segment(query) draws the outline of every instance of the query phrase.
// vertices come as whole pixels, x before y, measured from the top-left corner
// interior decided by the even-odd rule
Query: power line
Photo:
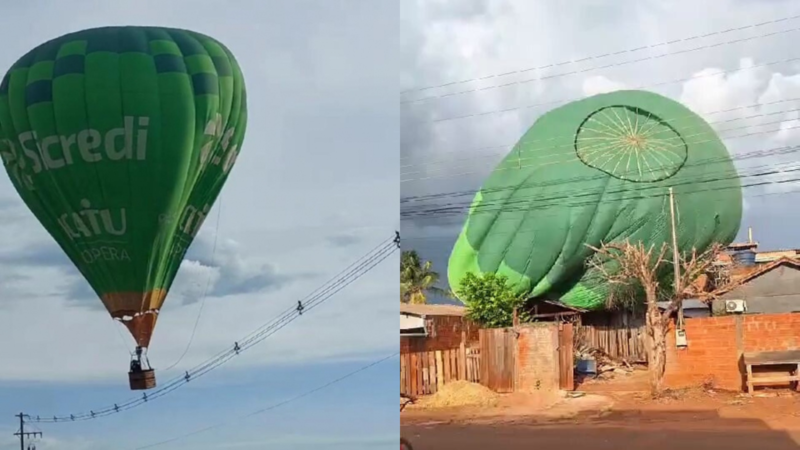
[[[514,203],[524,204],[524,206],[517,206],[509,207],[504,205],[493,209],[487,208],[478,211],[472,210],[472,214],[479,214],[520,212],[526,214],[532,212],[556,207],[563,208],[571,208],[626,201],[660,197],[664,196],[663,192],[650,195],[643,195],[597,200],[586,200],[582,202],[560,202],[530,206],[531,201],[538,200],[535,196],[514,200]],[[434,209],[406,215],[402,220],[406,220],[422,218],[434,218],[441,216],[460,214],[469,209],[468,207],[449,207]],[[704,192],[720,191],[732,189],[743,189],[768,185],[776,185],[799,182],[800,178],[793,178],[788,180],[767,181],[738,186],[704,189],[679,192],[683,194],[692,194]],[[502,220],[521,220],[520,216],[496,218],[495,222]],[[595,193],[597,197],[602,197],[603,193]],[[574,196],[562,196],[563,200]],[[538,219],[547,215],[536,215]],[[790,171],[800,171],[799,167]],[[548,200],[556,200],[556,197],[552,197]]]
[[[238,419],[225,421],[168,439],[138,447],[131,450],[143,450],[167,444],[215,429],[223,426],[235,421],[241,420],[273,410],[311,395],[343,381],[382,363],[398,355],[398,352],[373,362],[326,383],[283,401],[275,403],[267,407],[260,409],[239,417]]]
[[[538,145],[555,141],[574,140],[581,129],[577,129],[571,134],[561,134],[544,138],[523,138],[515,143],[481,147],[464,150],[468,152],[476,150],[495,149],[499,148],[509,151],[515,151],[520,161],[528,160],[532,158],[520,158],[523,154],[535,151],[537,158],[544,156],[559,156],[561,152],[555,151],[559,149],[572,148],[574,142],[548,147],[546,152],[541,152],[543,146]],[[740,117],[736,117],[709,122],[703,121],[693,125],[681,128],[682,132],[690,130],[704,130],[697,133],[686,135],[685,137],[705,136],[716,137],[718,133],[723,133],[745,128],[784,123],[784,119],[776,121],[742,125],[720,130],[708,130],[708,125],[719,125],[732,122],[750,120],[791,113],[800,111],[800,108],[792,108]],[[401,177],[414,174],[428,173],[424,170],[408,171],[402,172],[404,168],[420,167],[439,164],[446,164],[450,165],[463,161],[470,161],[502,155],[501,151],[487,154],[462,158],[454,158],[401,165]],[[800,101],[800,97],[776,101],[760,103],[700,113],[702,115],[713,115],[760,107],[768,106],[795,101]],[[699,115],[694,112],[675,117],[661,117],[646,113],[646,120],[664,121],[668,123],[676,123],[682,119],[693,120]]]
[[[337,275],[334,281],[317,289],[304,299],[299,301],[276,318],[252,332],[242,340],[235,342],[233,346],[194,368],[185,372],[183,376],[176,377],[161,387],[150,392],[150,395],[146,392],[140,397],[87,412],[58,416],[30,415],[35,422],[56,423],[90,420],[135,408],[165,395],[217,368],[241,353],[264,340],[301,316],[318,306],[349,285],[364,276],[398,249],[395,234],[370,251]]]
[[[473,196],[480,190],[483,194],[487,194],[511,190],[522,190],[540,187],[550,187],[571,184],[579,182],[605,179],[610,175],[598,174],[594,176],[578,176],[542,182],[527,182],[520,185],[445,192],[415,196],[402,197],[400,201],[401,205],[411,203],[419,203],[453,197]],[[740,153],[730,157],[710,158],[687,164],[682,167],[689,168],[726,164],[729,160],[733,162],[765,157],[780,156],[796,153],[800,150],[800,146],[780,146]],[[542,164],[517,167],[502,167],[502,163],[496,167],[495,171],[517,170],[527,167],[535,167],[540,168],[556,164],[562,164],[576,161],[572,159]],[[742,170],[751,170],[759,168],[769,168],[775,166],[775,163],[767,163],[746,168]],[[687,178],[686,177],[679,173],[669,179],[673,181]],[[720,171],[717,173],[728,173],[729,171]],[[709,171],[704,174],[714,174]],[[651,169],[644,172],[652,171]]]
[[[649,89],[662,86],[690,81],[697,79],[722,75],[729,75],[735,73],[782,64],[800,61],[800,57],[791,57],[791,58],[727,70],[721,70],[713,72],[698,73],[693,76],[661,82],[656,83],[642,84],[628,88],[626,90]],[[566,103],[583,99],[590,96],[579,96],[574,97],[513,107],[486,111],[457,116],[448,117],[424,121],[416,121],[419,123],[436,123],[480,117],[490,115],[506,113],[519,110],[536,108]]]
[[[445,235],[444,234],[436,235],[431,235],[427,234],[424,236],[405,236],[404,241],[414,240],[415,241],[420,240],[439,239],[437,240],[447,239],[452,240],[458,237],[458,233]],[[786,195],[800,193],[800,186],[799,188],[776,192],[769,192],[750,195],[744,196],[751,199],[776,195]],[[521,229],[514,232],[507,232],[491,233],[494,235],[500,235],[521,234],[527,231],[523,228],[519,228]],[[506,220],[511,220],[513,219],[498,218],[497,221]],[[449,217],[457,219],[454,215]],[[538,215],[537,215],[537,217],[543,217]]]
[[[655,44],[632,48],[571,60],[567,60],[559,62],[501,73],[435,85],[417,87],[408,89],[401,91],[401,95],[413,92],[418,92],[446,87],[478,81],[484,81],[489,79],[502,77],[515,74],[519,74],[531,71],[540,70],[578,63],[645,50],[701,39],[764,26],[771,25],[786,21],[798,19],[800,15],[797,15],[778,19],[721,30],[703,34],[680,38]]]
[[[705,141],[701,141],[690,143],[686,143],[693,145],[718,139],[723,140],[731,140],[772,133],[800,128],[800,124],[791,126],[782,126],[778,128],[756,132],[752,132],[734,136],[726,136],[719,138],[713,133],[707,134],[713,137]],[[516,164],[503,168],[496,168],[495,171],[500,170],[518,170],[523,168],[544,166],[567,163],[578,160],[577,154],[574,156],[569,156],[565,159],[547,162],[542,164],[527,164],[529,165]],[[401,180],[401,184],[413,181],[420,181],[439,178],[448,178],[473,174],[483,174],[484,170],[476,171],[453,173]],[[773,124],[782,124],[786,122],[785,120],[778,121],[756,125],[747,125],[730,129],[725,131],[747,128],[754,126],[761,126]],[[561,148],[567,148],[565,145]]]
[[[475,205],[470,202],[455,202],[435,205],[435,207],[427,209],[419,208],[411,208],[401,213],[401,218],[424,216],[430,215],[459,213],[468,209],[473,213],[500,211],[504,212],[513,211],[511,207],[515,204],[523,204],[528,205],[532,200],[543,201],[557,201],[551,206],[572,206],[564,201],[582,197],[609,197],[615,194],[630,194],[631,190],[622,188],[615,191],[599,191],[595,189],[581,189],[562,191],[556,196],[539,196],[533,195],[512,200],[505,199],[490,201],[483,201]],[[787,169],[775,169],[765,172],[741,175],[737,173],[735,169],[731,171],[720,171],[717,178],[689,179],[680,180],[677,176],[669,186],[686,186],[721,182],[746,178],[786,174],[800,171],[800,166]],[[524,185],[509,187],[497,188],[493,191],[512,190],[516,193],[527,188],[553,186],[568,184],[560,180],[550,183]],[[779,184],[794,180],[795,179],[759,182],[741,186],[742,188],[760,186],[768,184]],[[681,191],[681,193],[703,192],[739,188],[739,185],[693,191]],[[623,200],[647,198],[649,196],[637,196],[629,198],[605,198],[605,202],[618,202]],[[641,187],[638,192],[650,190],[661,190],[664,186],[656,185]],[[591,200],[587,203],[578,203],[573,206],[584,206],[588,204],[596,204],[600,201]],[[525,212],[531,209],[538,209],[544,205],[539,204],[536,208],[524,208]],[[497,209],[486,208],[495,205],[499,205]],[[660,197],[664,194],[659,192],[655,196]]]
[[[410,104],[424,102],[491,90],[534,82],[574,75],[605,69],[624,66],[657,59],[711,49],[725,45],[729,45],[800,31],[800,28],[792,28],[738,39],[719,43],[705,45],[693,48],[644,57],[642,58],[566,72],[521,80],[498,85],[489,86],[450,93],[425,97],[409,100],[400,101],[401,104]]]

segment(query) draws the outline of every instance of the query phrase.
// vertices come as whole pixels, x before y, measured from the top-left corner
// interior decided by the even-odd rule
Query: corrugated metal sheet
[[[466,313],[466,308],[462,306],[454,305],[428,304],[414,304],[400,303],[400,314],[409,314],[421,316],[464,316]]]

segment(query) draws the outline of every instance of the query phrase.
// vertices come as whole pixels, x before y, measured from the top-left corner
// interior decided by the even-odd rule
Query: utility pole
[[[669,187],[670,212],[671,216],[671,225],[672,241],[673,255],[674,277],[674,289],[677,300],[678,329],[681,330],[683,327],[683,311],[681,294],[682,296],[682,287],[680,281],[680,261],[677,243],[677,238],[675,212],[675,207],[673,187]]]
[[[20,450],[26,450],[24,444],[25,438],[29,436],[36,437],[42,437],[42,432],[25,432],[24,427],[25,422],[24,420],[26,416],[22,412],[15,416],[19,418],[20,427],[19,432],[13,434],[16,436],[19,436],[20,442]]]

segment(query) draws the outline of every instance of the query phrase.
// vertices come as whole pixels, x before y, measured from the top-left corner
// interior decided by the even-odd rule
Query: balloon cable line
[[[187,354],[191,347],[198,327],[211,283],[212,273],[209,271],[204,290],[200,300],[200,304],[198,310],[190,336],[186,346],[183,352],[175,362],[163,370],[164,373],[168,372],[180,363]],[[212,246],[210,262],[212,268],[214,267],[220,226],[220,219],[222,215],[222,209],[224,197],[221,194],[219,200],[218,213],[216,219],[214,238]]]
[[[131,450],[143,450],[160,446],[213,430],[229,424],[232,422],[238,422],[243,420],[278,408],[290,403],[295,402],[325,389],[355,376],[399,355],[399,351],[372,362],[348,373],[300,394],[243,415],[236,419],[228,420],[212,425],[208,426],[174,437],[142,446],[136,447]]]
[[[141,397],[132,398],[127,401],[84,412],[62,415],[39,415],[27,414],[23,416],[30,422],[49,423],[59,423],[90,420],[114,414],[141,406],[175,390],[218,368],[243,352],[268,338],[289,324],[331,298],[340,291],[366,275],[401,247],[397,237],[399,233],[395,233],[390,238],[385,240],[334,277],[332,282],[326,283],[270,321],[215,356],[167,382],[160,387],[143,393]]]
[[[479,77],[444,83],[436,85],[422,86],[401,91],[400,94],[403,95],[413,92],[418,92],[480,81],[533,71],[540,70],[589,61],[628,53],[632,53],[644,50],[649,50],[660,47],[672,45],[682,42],[686,42],[721,35],[753,28],[757,28],[782,22],[798,19],[800,15],[795,15],[758,23],[700,34],[658,43],[585,57],[537,66]]]
[[[134,355],[134,353],[128,342],[123,334],[121,330],[117,325],[117,324],[122,322],[115,320],[108,322],[112,325],[120,339],[119,341],[130,355]]]

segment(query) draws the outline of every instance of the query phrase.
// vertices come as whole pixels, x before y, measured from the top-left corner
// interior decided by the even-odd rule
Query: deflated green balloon
[[[161,307],[188,248],[225,183],[242,145],[247,121],[245,84],[239,66],[230,51],[215,39],[191,31],[150,27],[105,27],[72,33],[40,45],[15,62],[0,84],[0,152],[10,179],[22,199],[87,280],[113,317],[125,323],[140,346],[147,347]]]
[[[473,201],[468,218],[451,254],[448,270],[449,285],[456,291],[466,273],[495,272],[506,276],[517,293],[532,297],[559,300],[569,305],[590,309],[603,306],[609,291],[608,285],[598,271],[587,269],[587,260],[593,252],[586,244],[597,247],[604,243],[628,241],[659,247],[664,243],[671,245],[670,211],[668,188],[673,186],[676,206],[678,246],[681,251],[704,250],[715,242],[729,244],[738,233],[742,214],[741,184],[729,153],[712,128],[700,117],[679,103],[653,93],[638,91],[618,91],[577,101],[551,111],[539,118],[485,182]]]

